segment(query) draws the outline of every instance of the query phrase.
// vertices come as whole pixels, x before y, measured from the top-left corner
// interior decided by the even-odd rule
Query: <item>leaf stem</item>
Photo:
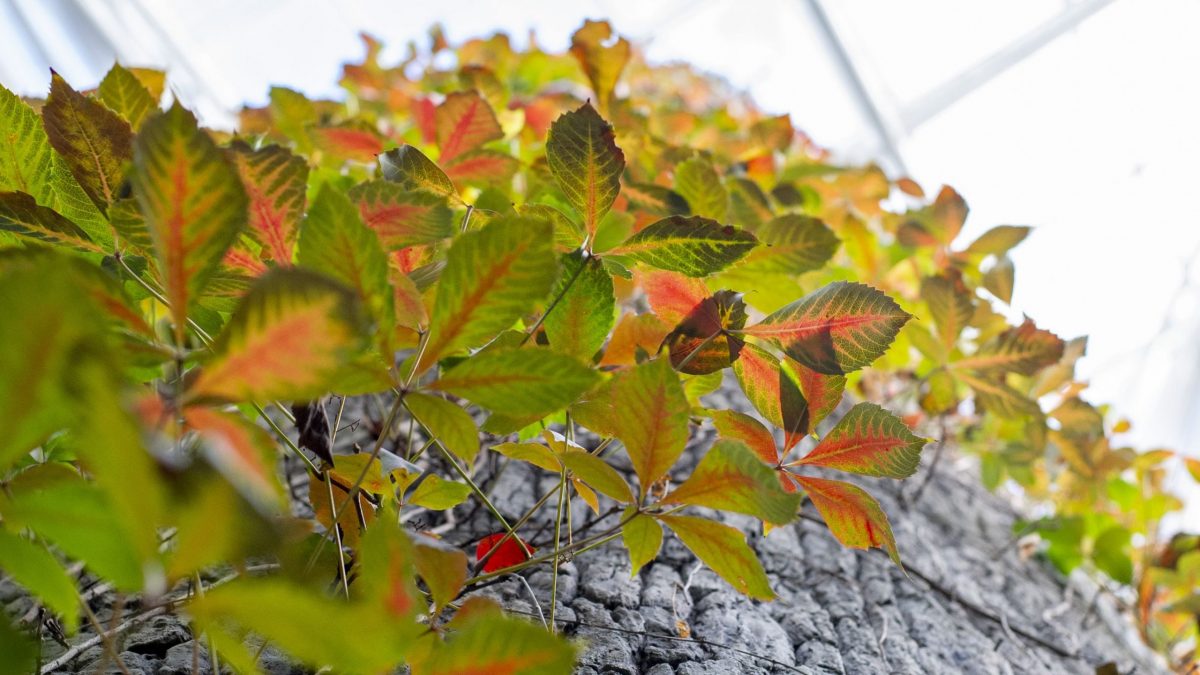
[[[552,310],[558,305],[579,277],[580,277],[588,259],[586,257],[580,266],[568,280],[561,291],[557,294],[549,304],[546,309],[531,328],[527,332],[518,346],[524,346],[536,333]]]

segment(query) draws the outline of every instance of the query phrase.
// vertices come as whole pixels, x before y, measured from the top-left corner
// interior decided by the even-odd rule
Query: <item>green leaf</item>
[[[443,356],[458,350],[482,345],[527,313],[548,294],[557,276],[551,225],[545,221],[520,217],[501,217],[491,221],[480,230],[463,234],[457,238],[447,254],[447,263],[438,283],[428,341],[420,367],[425,368]]]
[[[315,668],[331,665],[344,672],[379,672],[395,666],[403,657],[415,633],[415,623],[389,621],[366,605],[346,603],[326,597],[321,593],[281,578],[252,578],[246,577],[209,591],[190,605],[189,612],[197,622],[197,632],[228,635],[231,625],[256,633],[301,661]],[[353,630],[329,630],[330,626],[353,627]],[[384,580],[395,575],[386,573]],[[370,580],[364,573],[360,578]]]
[[[688,425],[690,409],[677,374],[665,358],[657,358],[621,373],[614,379],[610,394],[615,435],[625,446],[639,480],[640,495],[645,495],[649,488],[671,468],[682,452],[689,437]]]
[[[424,479],[413,491],[408,498],[408,502],[415,505],[438,511],[450,509],[464,502],[472,493],[471,487],[467,484],[443,479],[436,475],[431,474]]]
[[[697,216],[725,223],[727,217],[729,198],[719,176],[709,161],[700,157],[692,157],[678,164],[675,169],[675,189],[690,205],[691,213]]]
[[[301,227],[297,258],[300,265],[319,271],[353,290],[361,305],[380,328],[383,334],[387,335],[394,320],[393,299],[388,281],[388,261],[378,237],[363,223],[358,211],[345,195],[326,184],[320,188]]]
[[[0,156],[5,158],[0,164],[0,191],[21,191],[33,196],[38,204],[55,210],[80,227],[106,251],[112,246],[112,233],[103,216],[71,175],[63,159],[55,153],[47,137],[41,117],[26,103],[6,88],[0,87]]]
[[[775,597],[761,564],[746,542],[742,532],[727,525],[702,518],[689,516],[659,516],[658,519],[668,526],[697,558],[738,591],[752,598],[770,601]]]
[[[211,356],[188,389],[187,399],[235,401],[270,400],[312,400],[327,394],[338,373],[356,352],[366,331],[366,323],[355,295],[344,287],[314,272],[297,268],[278,268],[269,271],[256,281],[214,343]]]
[[[478,430],[472,417],[461,407],[444,399],[411,391],[405,398],[405,404],[416,419],[430,431],[444,447],[469,464],[473,464],[479,450]]]
[[[734,440],[721,440],[714,444],[688,479],[663,499],[664,503],[688,504],[751,515],[771,524],[782,525],[792,521],[795,517],[800,503],[799,495],[784,492],[773,470],[759,460],[743,442]]]
[[[299,92],[284,87],[272,86],[269,92],[269,108],[275,128],[286,138],[294,142],[299,152],[306,155],[311,151],[313,146],[308,128],[318,122],[318,114],[312,101]]]
[[[444,196],[431,192],[411,190],[391,182],[376,180],[358,184],[349,190],[348,195],[357,206],[365,224],[377,234],[386,251],[394,251],[410,246],[436,243],[455,234],[452,212]]]
[[[635,209],[648,212],[658,216],[664,217],[676,215],[689,215],[691,211],[688,202],[681,195],[667,187],[648,183],[627,183],[623,189],[623,193]]]
[[[31,637],[24,632],[13,627],[7,617],[0,617],[0,653],[5,655],[4,661],[0,663],[0,675],[25,675],[34,671],[39,662],[38,655],[41,646],[35,643]]]
[[[581,449],[575,448],[569,448],[557,456],[565,468],[594,489],[618,502],[625,503],[633,500],[633,495],[629,486],[621,475],[603,460]]]
[[[121,524],[111,502],[104,493],[81,480],[61,482],[16,496],[11,502],[0,502],[0,512],[9,528],[27,528],[54,544],[70,557],[83,561],[93,572],[107,579],[123,591],[136,592],[142,590],[144,565],[148,562],[138,558],[136,544],[128,538],[127,531]]]
[[[176,103],[166,112],[147,121],[135,141],[132,180],[134,193],[153,239],[163,285],[173,318],[176,343],[183,344],[187,313],[220,265],[223,255],[245,226],[247,219],[247,197],[236,169],[207,134],[198,128],[195,117]]]
[[[546,316],[543,324],[551,349],[566,354],[588,364],[603,345],[614,323],[615,302],[612,279],[596,257],[584,257],[582,250],[562,256],[562,272],[550,297],[561,298]]]
[[[67,634],[74,634],[78,627],[78,615],[79,597],[74,581],[66,572],[55,557],[44,548],[23,537],[0,530],[0,567],[14,580],[34,595],[52,611],[62,617]]]
[[[449,392],[467,399],[480,406],[504,415],[538,418],[566,407],[575,401],[597,381],[598,373],[570,357],[539,348],[490,350],[479,353],[444,373],[430,388]]]
[[[102,212],[118,198],[123,180],[125,166],[132,158],[133,133],[129,123],[97,101],[87,98],[73,89],[56,73],[52,72],[51,91],[42,111],[43,121],[50,144],[63,158],[68,168],[88,196]]]
[[[104,251],[84,230],[52,209],[38,204],[31,195],[20,192],[0,192],[0,230],[7,231],[45,243],[95,253]]]
[[[702,277],[722,270],[741,259],[757,245],[757,240],[752,234],[707,218],[672,216],[649,225],[606,254],[630,259],[656,268],[678,272],[693,277]]]
[[[468,575],[468,562],[466,554],[460,550],[451,548],[428,537],[420,539],[413,547],[415,569],[428,587],[436,608],[440,610],[445,607],[457,597],[464,585]]]
[[[754,233],[763,245],[752,251],[745,259],[742,268],[751,272],[793,274],[801,274],[821,268],[831,259],[841,242],[833,233],[831,229],[818,219],[797,214],[787,214],[773,219],[756,229]]]
[[[100,83],[97,93],[102,103],[110,109],[123,117],[135,131],[141,124],[158,108],[158,101],[138,79],[134,73],[118,64],[114,64]]]
[[[807,494],[836,538],[845,546],[853,548],[883,548],[896,564],[900,565],[899,553],[886,515],[876,500],[864,490],[847,482],[803,476],[792,475],[793,479]]]
[[[411,145],[404,145],[384,153],[378,158],[383,177],[387,180],[399,184],[404,190],[424,190],[457,201],[461,201],[453,184],[444,172],[421,152]]]
[[[562,191],[581,218],[589,237],[594,237],[600,221],[610,209],[620,190],[620,177],[625,165],[624,154],[616,145],[612,126],[602,118],[590,104],[585,103],[582,107],[559,117],[551,126],[546,145],[547,158],[550,170]]]
[[[526,462],[550,472],[559,473],[562,469],[562,465],[558,455],[542,444],[525,442],[526,443],[503,443],[493,446],[492,450],[508,458]]]
[[[635,577],[643,566],[655,559],[662,545],[663,535],[662,527],[655,519],[643,514],[637,514],[622,527],[623,542],[629,552],[631,563],[631,577]],[[628,517],[628,509],[625,516]]]
[[[975,393],[976,407],[1004,418],[1009,419],[1041,415],[1041,410],[1037,402],[1007,385],[1003,380],[969,374],[965,372],[957,372],[955,377],[972,388]]]
[[[263,248],[264,257],[282,265],[291,264],[299,226],[306,204],[306,188],[309,170],[304,159],[277,145],[270,145],[254,150],[238,143],[231,152],[249,198],[249,233]]]
[[[825,286],[771,314],[758,324],[745,329],[746,334],[772,342],[802,364],[822,374],[837,375],[852,372],[870,364],[885,352],[901,328],[912,317],[891,298],[872,287],[863,284],[840,281]]]
[[[1131,532],[1126,528],[1115,524],[1101,533],[1095,540],[1092,547],[1092,559],[1097,568],[1119,583],[1129,585],[1133,579],[1133,565],[1131,556],[1134,552],[1131,546]]]
[[[577,649],[569,642],[525,620],[506,617],[498,612],[471,613],[461,620],[456,617],[456,629],[444,643],[434,642],[426,658],[417,660],[411,664],[413,675],[468,675],[488,673],[523,675],[569,675],[573,670]]]
[[[899,479],[911,476],[919,465],[921,449],[929,440],[915,436],[899,417],[873,403],[858,403],[825,436],[815,448],[793,464],[819,466],[858,474]]]

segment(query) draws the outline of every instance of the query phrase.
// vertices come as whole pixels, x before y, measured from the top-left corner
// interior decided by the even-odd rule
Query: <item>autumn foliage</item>
[[[859,476],[900,480],[914,476],[931,436],[976,456],[989,488],[1010,480],[1056,511],[1019,534],[1042,532],[1045,554],[1065,571],[1082,564],[1136,590],[1135,612],[1147,641],[1183,660],[1194,641],[1200,554],[1194,537],[1157,541],[1157,522],[1179,505],[1161,486],[1172,452],[1137,453],[1118,444],[1124,424],[1083,400],[1072,370],[1085,345],[1005,316],[1015,277],[1009,254],[1029,228],[1000,225],[967,244],[959,240],[968,206],[951,187],[929,197],[912,181],[869,167],[838,166],[784,117],[769,116],[687,68],[650,66],[603,22],[587,22],[564,54],[514,48],[503,34],[449,47],[441,37],[400,64],[383,65],[370,37],[364,61],[345,66],[343,101],[312,100],[286,88],[271,89],[269,107],[244,110],[236,133],[205,129],[179,100],[162,109],[163,73],[114,66],[95,91],[80,92],[54,74],[46,101],[25,101],[0,88],[0,405],[0,565],[74,632],[80,621],[78,589],[66,570],[76,561],[121,591],[159,599],[220,569],[222,582],[178,604],[225,665],[254,672],[245,637],[259,635],[301,662],[342,672],[379,672],[405,662],[417,673],[569,673],[577,647],[549,631],[469,593],[490,579],[561,561],[612,540],[624,543],[635,575],[672,535],[721,578],[753,599],[772,600],[771,583],[741,530],[708,516],[714,510],[752,516],[766,532],[810,508],[845,546],[878,549],[902,563],[888,517]],[[495,458],[529,464],[559,481],[535,506],[554,514],[552,535],[500,515],[479,478]],[[464,503],[491,514],[495,531],[481,540],[400,525],[423,513],[430,524]],[[354,454],[334,453],[347,400],[384,400],[369,443]],[[284,456],[304,462],[311,518],[291,516],[279,466]],[[745,405],[716,409],[706,396],[735,381]],[[0,645],[31,655],[23,630],[0,621]],[[585,528],[564,518],[573,499],[583,501],[598,519]]]

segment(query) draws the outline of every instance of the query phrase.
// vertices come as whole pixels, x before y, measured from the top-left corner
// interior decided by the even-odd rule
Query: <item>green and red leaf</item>
[[[348,196],[357,207],[366,225],[377,233],[386,251],[394,251],[407,247],[435,243],[454,235],[453,214],[444,197],[431,192],[410,190],[391,182],[375,180],[359,184],[349,190]]]
[[[785,524],[794,519],[800,502],[799,495],[784,493],[773,470],[756,458],[743,442],[733,440],[721,440],[714,444],[687,480],[662,499],[663,503],[687,504],[746,514],[775,525]]]
[[[613,281],[598,259],[586,256],[581,250],[562,256],[562,271],[551,296],[559,299],[556,305],[548,311],[543,324],[551,349],[568,355],[589,364],[605,342],[614,323],[615,303]]]
[[[248,422],[244,418],[199,406],[185,408],[183,415],[187,427],[198,434],[210,463],[255,503],[272,510],[280,510],[282,505],[282,489],[275,475],[276,459],[273,441],[263,429]]]
[[[680,456],[688,440],[689,406],[677,375],[666,358],[659,358],[644,363],[618,375],[613,382],[610,401],[617,438],[624,444],[639,480],[641,494],[666,473]]]
[[[451,92],[436,110],[434,116],[436,139],[440,151],[439,160],[444,164],[465,153],[478,148],[488,142],[502,138],[504,134],[489,103],[475,91]]]
[[[720,577],[740,592],[752,598],[763,600],[773,600],[775,596],[760,562],[746,542],[743,533],[727,525],[698,517],[673,515],[657,517],[660,521],[667,525],[693,554]]]
[[[886,515],[876,500],[864,490],[847,482],[810,477],[793,475],[793,479],[807,494],[836,538],[845,546],[858,549],[877,548],[884,549],[897,565],[901,564],[894,537]]]
[[[608,22],[585,20],[584,25],[573,34],[570,52],[579,62],[590,82],[601,108],[607,110],[608,104],[620,76],[631,55],[631,46],[625,38],[616,35]]]
[[[101,102],[110,109],[123,117],[135,131],[140,128],[141,124],[158,108],[158,98],[140,81],[135,73],[115,63],[102,80],[97,90],[97,94]]]
[[[178,104],[147,121],[135,140],[132,178],[133,190],[154,243],[161,279],[174,321],[176,342],[182,343],[186,328],[187,313],[221,263],[224,254],[246,225],[248,200],[237,171],[208,135],[199,129],[195,117]]]
[[[734,410],[710,410],[706,413],[712,420],[720,437],[743,442],[766,464],[775,465],[779,462],[779,454],[774,438],[769,430],[755,418]]]
[[[731,332],[742,329],[746,321],[746,307],[739,293],[723,289],[702,300],[664,339],[672,365],[685,374],[701,375],[718,372],[736,362],[745,344],[743,340]]]
[[[12,232],[21,236],[45,243],[93,253],[100,253],[104,250],[81,228],[54,210],[38,204],[33,197],[22,192],[0,192],[0,230]]]
[[[739,260],[757,246],[758,242],[754,235],[729,225],[722,225],[717,221],[701,217],[670,216],[649,225],[606,254],[611,256],[639,262],[656,268],[678,272],[691,277],[701,277],[721,271]]]
[[[858,474],[899,479],[911,476],[919,465],[921,449],[928,441],[913,434],[901,419],[874,403],[859,403],[847,413],[813,450],[792,464],[819,466]]]
[[[444,171],[417,149],[408,144],[381,154],[378,159],[384,180],[399,184],[404,190],[422,190],[445,197],[457,202],[461,200],[454,185]]]
[[[277,145],[271,145],[254,150],[244,145],[235,145],[232,153],[249,200],[249,233],[263,248],[263,257],[281,265],[291,264],[299,224],[305,208],[308,167],[304,159]]]
[[[956,361],[952,366],[956,369],[969,369],[986,373],[1013,372],[1025,375],[1032,375],[1043,368],[1057,362],[1062,356],[1065,346],[1064,341],[1052,332],[1038,328],[1032,320],[1027,318],[1020,326],[1008,329],[985,344],[973,355]]]
[[[597,373],[573,358],[541,348],[520,349],[489,349],[469,358],[447,371],[428,387],[449,392],[502,415],[539,418],[568,406],[594,385],[598,378]]]
[[[244,298],[213,346],[213,355],[188,388],[187,397],[192,400],[250,401],[255,400],[311,400],[327,394],[336,374],[354,351],[366,331],[364,318],[355,295],[344,287],[313,272],[292,268],[277,268],[263,275]]]
[[[830,260],[840,244],[840,240],[834,235],[831,229],[818,219],[797,214],[787,214],[770,220],[753,231],[763,245],[750,253],[743,263],[743,268],[756,273],[778,273],[795,275],[819,269]]]
[[[104,105],[77,92],[56,73],[52,72],[51,91],[42,110],[42,116],[49,142],[59,154],[86,194],[102,212],[118,198],[124,178],[125,168],[132,158],[133,133],[129,123]]]
[[[772,342],[802,364],[820,373],[838,375],[854,371],[870,364],[887,350],[902,326],[912,317],[887,295],[867,285],[842,281],[832,283],[777,311],[744,331],[749,335]]]
[[[783,451],[789,450],[805,436],[813,427],[808,403],[801,387],[801,378],[788,361],[779,359],[765,350],[753,345],[747,345],[734,365],[734,372],[744,393],[751,404],[768,422],[784,431]]]
[[[551,224],[542,220],[519,217],[501,217],[491,221],[480,230],[466,233],[457,238],[447,254],[447,262],[437,287],[428,341],[420,366],[422,370],[443,356],[460,349],[480,346],[532,309],[535,304],[547,296],[557,276]]]
[[[561,190],[579,215],[590,238],[594,237],[600,221],[611,208],[620,190],[620,177],[625,165],[624,153],[616,145],[612,126],[602,118],[589,103],[576,110],[562,115],[552,124],[546,146],[548,165]]]

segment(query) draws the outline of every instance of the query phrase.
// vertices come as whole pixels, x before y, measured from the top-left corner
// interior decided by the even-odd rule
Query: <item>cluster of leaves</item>
[[[843,544],[899,555],[886,515],[870,493],[832,472],[901,479],[914,474],[925,442],[909,426],[928,423],[979,451],[991,486],[1008,477],[1059,505],[1049,552],[1063,566],[1087,559],[1122,582],[1136,579],[1147,624],[1188,639],[1177,596],[1198,570],[1193,556],[1151,560],[1155,522],[1177,505],[1159,491],[1163,457],[1112,449],[1102,413],[1080,399],[1071,372],[1083,349],[1027,322],[1011,327],[992,304],[1010,300],[1014,272],[1006,253],[1027,234],[1026,228],[996,227],[962,250],[954,247],[967,205],[947,187],[930,202],[911,180],[890,181],[877,169],[836,167],[785,118],[768,116],[685,67],[651,67],[603,22],[586,22],[566,54],[514,49],[503,34],[450,47],[436,31],[431,49],[385,67],[371,38],[364,62],[345,66],[346,101],[314,101],[286,88],[271,89],[269,107],[245,110],[236,135],[204,129],[178,101],[162,112],[163,74],[114,66],[94,92],[78,92],[55,74],[45,102],[26,102],[0,88],[0,334],[3,338],[0,435],[0,566],[75,630],[81,598],[63,560],[76,560],[117,588],[155,599],[220,564],[233,566],[222,583],[187,602],[186,611],[226,664],[253,672],[255,658],[242,644],[252,633],[312,665],[366,673],[407,662],[414,673],[567,672],[574,646],[467,593],[487,579],[562,560],[618,538],[627,546],[634,574],[658,554],[666,528],[726,582],[754,599],[773,598],[767,576],[739,529],[685,510],[694,507],[751,515],[768,528],[790,523],[807,499]],[[490,456],[529,464],[559,480],[521,520],[505,520],[475,476]],[[372,447],[352,456],[331,454],[342,420],[326,421],[324,399],[390,396]],[[471,499],[493,515],[496,534],[456,545],[400,525],[418,511],[446,511]],[[281,453],[306,462],[313,519],[290,517],[277,471]],[[756,416],[704,404],[730,370]],[[571,527],[569,500],[621,515],[592,535]],[[554,536],[535,550],[521,528],[554,498]],[[679,462],[702,424],[719,436],[695,462]],[[0,621],[0,646],[23,649],[20,633]]]

